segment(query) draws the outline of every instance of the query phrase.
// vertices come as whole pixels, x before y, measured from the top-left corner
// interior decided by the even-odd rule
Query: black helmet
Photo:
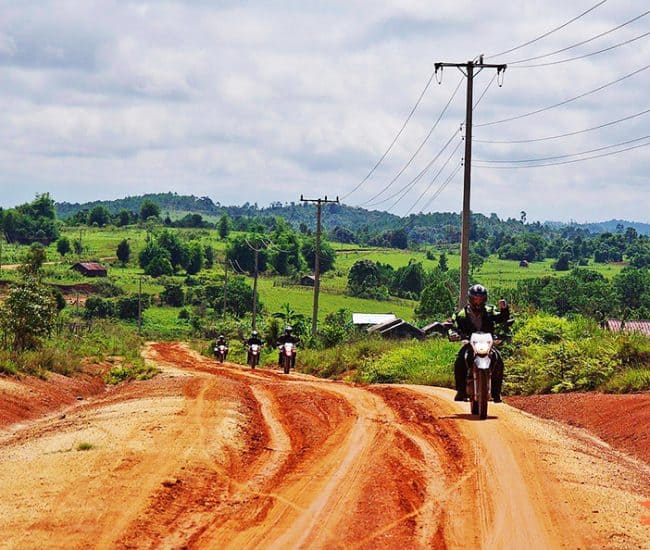
[[[292,331],[292,327],[288,325],[285,328],[285,334],[290,334]]]
[[[255,330],[253,330],[251,334],[252,337],[256,337],[258,336],[258,332]]]
[[[479,310],[487,303],[488,295],[488,291],[484,286],[479,284],[475,284],[470,287],[468,291],[468,300],[471,308],[475,310]]]
[[[221,340],[224,339],[224,335],[220,334],[218,338]]]

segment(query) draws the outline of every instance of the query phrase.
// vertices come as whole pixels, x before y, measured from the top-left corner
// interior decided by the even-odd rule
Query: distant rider
[[[224,345],[222,346],[225,346],[224,361],[226,357],[228,352],[228,345],[224,335],[221,334],[217,339],[214,346],[215,352],[216,353],[219,346]]]
[[[278,365],[282,367],[282,348],[283,344],[287,343],[291,343],[297,346],[300,341],[300,339],[292,334],[292,326],[285,326],[284,334],[279,336],[276,342],[276,346],[280,346]],[[291,367],[295,367],[295,352],[292,356],[292,362]]]
[[[449,339],[453,341],[468,340],[471,334],[478,331],[494,333],[496,323],[505,323],[510,317],[509,307],[505,300],[500,300],[498,311],[494,305],[487,305],[488,293],[486,288],[478,283],[469,288],[467,305],[451,317],[455,327],[449,331]],[[456,392],[455,401],[464,401],[468,398],[467,393],[467,384],[468,370],[474,358],[472,346],[468,342],[459,350],[454,364]],[[492,373],[492,400],[497,403],[501,402],[501,394],[504,366],[502,357],[494,347],[495,361]]]
[[[253,330],[250,337],[246,340],[245,341],[248,351],[247,357],[247,361],[251,360],[250,359],[250,349],[251,345],[256,344],[261,347],[263,344],[263,342],[258,333],[256,330]]]

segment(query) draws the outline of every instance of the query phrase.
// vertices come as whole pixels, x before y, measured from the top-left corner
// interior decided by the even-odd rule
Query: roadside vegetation
[[[391,215],[332,205],[323,211],[329,227],[320,250],[321,286],[318,335],[310,337],[313,290],[303,279],[312,272],[315,259],[314,214],[308,207],[295,205],[220,207],[208,200],[165,195],[90,205],[86,208],[60,204],[65,220],[57,219],[55,203],[46,193],[28,204],[0,212],[0,266],[21,263],[22,269],[1,269],[2,337],[0,372],[8,374],[28,373],[46,377],[48,371],[71,374],[81,368],[83,358],[98,362],[118,358],[106,379],[114,383],[153,375],[138,355],[144,339],[192,340],[205,354],[211,354],[210,340],[223,333],[230,339],[232,360],[245,360],[243,341],[250,333],[253,320],[266,341],[262,363],[274,364],[278,355],[272,344],[287,323],[303,341],[298,361],[301,370],[323,376],[370,383],[452,384],[451,365],[458,346],[437,337],[415,342],[375,340],[351,326],[351,312],[392,313],[418,326],[450,316],[458,295],[459,235],[456,214],[432,214],[410,217],[408,225]],[[604,391],[649,391],[650,387],[647,337],[612,334],[600,328],[609,317],[628,321],[650,318],[650,238],[620,223],[613,231],[597,233],[571,225],[558,227],[526,223],[524,212],[520,220],[474,215],[473,220],[470,280],[488,285],[493,299],[506,297],[517,317],[512,341],[504,347],[507,369],[506,390],[512,393],[558,392],[596,389]],[[108,267],[109,277],[89,279],[71,268],[79,261],[99,261]]]

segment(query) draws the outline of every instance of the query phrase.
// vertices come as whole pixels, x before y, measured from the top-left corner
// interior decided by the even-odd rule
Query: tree
[[[72,244],[74,252],[77,255],[81,255],[83,251],[83,248],[82,243],[80,239],[75,239]]]
[[[131,251],[130,245],[127,239],[123,239],[117,246],[116,254],[118,259],[124,267],[128,263],[130,259]]]
[[[396,270],[391,288],[396,295],[404,297],[418,297],[423,288],[425,281],[425,276],[423,267],[421,263],[411,259],[407,265]]]
[[[117,214],[116,224],[118,227],[122,227],[127,225],[130,223],[131,217],[131,216],[128,210],[124,209],[123,209]]]
[[[88,216],[87,225],[96,225],[102,227],[110,223],[110,213],[105,206],[98,205],[92,208]]]
[[[217,225],[218,232],[221,239],[226,239],[230,232],[231,224],[228,214],[224,212],[220,218]]]
[[[285,303],[281,306],[283,310],[272,314],[274,318],[282,320],[284,326],[291,326],[294,334],[298,335],[303,334],[306,330],[308,320],[304,314],[301,314],[292,309],[290,303]]]
[[[319,267],[320,273],[324,273],[334,268],[335,263],[336,253],[329,243],[325,240],[321,240],[320,245],[320,256]],[[309,238],[303,242],[302,249],[302,253],[310,269],[315,271],[315,239]]]
[[[169,255],[169,260],[174,270],[176,270],[180,267],[187,267],[189,256],[189,251],[187,246],[181,240],[177,232],[168,229],[164,229],[158,236],[156,240],[158,245],[168,251]]]
[[[228,260],[232,261],[237,268],[250,273],[254,273],[255,269],[255,253],[252,247],[259,248],[258,257],[258,272],[264,272],[267,268],[267,259],[268,255],[267,250],[261,247],[263,243],[261,239],[255,236],[247,235],[249,236],[239,236],[235,238],[230,242],[226,251],[226,256]]]
[[[57,303],[50,290],[34,277],[26,276],[23,281],[13,287],[0,308],[0,322],[4,330],[12,340],[12,347],[14,351],[21,352],[27,350],[39,348],[42,344],[43,339],[50,335],[57,312]]]
[[[569,260],[570,262],[570,255],[566,252],[562,252],[559,257],[557,261],[553,264],[553,268],[557,271],[568,271],[570,268]]]
[[[211,245],[206,245],[204,251],[204,255],[205,265],[206,269],[211,269],[214,265],[215,256],[214,249]]]
[[[65,236],[61,236],[57,241],[57,252],[63,257],[71,251],[70,240]]]
[[[421,293],[419,305],[415,309],[416,316],[420,319],[427,319],[446,318],[454,311],[454,297],[449,289],[441,279],[426,286]]]
[[[448,262],[446,254],[443,251],[440,255],[438,263],[438,267],[441,271],[445,272],[448,271],[449,267],[448,266]]]
[[[146,198],[143,202],[140,209],[140,220],[145,221],[152,217],[156,219],[160,217],[161,208],[157,204],[150,200]]]
[[[348,274],[348,281],[347,285],[350,294],[357,297],[383,300],[387,300],[389,296],[387,287],[382,279],[382,275],[378,264],[370,260],[359,260],[353,264]]]
[[[203,249],[200,243],[196,241],[192,241],[187,248],[188,250],[188,259],[186,269],[188,275],[193,275],[197,273],[202,269],[203,265]]]
[[[26,275],[33,277],[40,277],[40,271],[47,258],[45,249],[41,243],[33,243],[30,247],[29,251],[26,254],[20,269]]]

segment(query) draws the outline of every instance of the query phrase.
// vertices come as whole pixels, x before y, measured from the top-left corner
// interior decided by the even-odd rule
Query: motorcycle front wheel
[[[483,420],[487,418],[488,400],[489,378],[489,372],[485,370],[479,370],[478,375],[478,386],[479,390],[478,403],[478,414],[480,419]]]

